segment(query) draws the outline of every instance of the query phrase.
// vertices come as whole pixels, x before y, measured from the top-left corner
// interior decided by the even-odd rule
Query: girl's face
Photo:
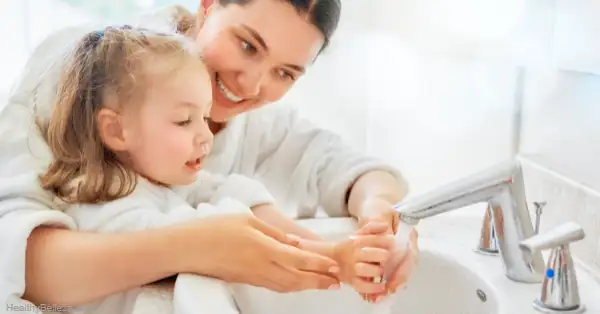
[[[209,116],[212,100],[210,77],[205,67],[195,64],[191,66],[187,66],[170,76],[163,77],[149,88],[144,103],[131,110],[123,115],[123,130],[124,138],[127,144],[126,157],[133,167],[135,171],[151,180],[167,185],[182,185],[189,184],[195,181],[195,174],[200,169],[201,161],[208,153],[212,144],[213,135],[207,125],[207,117]]]
[[[266,0],[253,0],[243,5],[230,4],[224,7],[219,6],[216,2],[208,8],[204,23],[197,36],[196,40],[204,55],[204,60],[209,68],[213,90],[213,102],[211,118],[218,122],[225,122],[239,114],[262,106],[267,103],[279,100],[304,73],[309,65],[314,61],[324,42],[322,33],[292,6],[284,1]]]

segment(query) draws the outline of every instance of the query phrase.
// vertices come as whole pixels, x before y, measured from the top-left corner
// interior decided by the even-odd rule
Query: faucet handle
[[[548,259],[547,266],[546,275],[542,283],[542,290],[540,298],[534,301],[533,306],[535,309],[543,313],[577,314],[585,312],[585,307],[580,302],[576,272],[570,251],[570,243],[581,240],[585,237],[584,229],[577,224],[572,222],[567,222],[555,228],[544,234],[538,234],[528,239],[521,241],[519,245],[521,249],[527,253],[532,254],[537,251],[548,249],[552,249]]]
[[[575,223],[571,222],[567,222],[554,228],[547,232],[542,234],[538,234],[531,237],[520,242],[520,248],[527,251],[532,252],[544,250],[566,245],[581,240],[585,238],[585,233],[582,227]]]

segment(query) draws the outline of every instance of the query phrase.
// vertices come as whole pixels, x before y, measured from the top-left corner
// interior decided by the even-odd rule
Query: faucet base
[[[475,249],[475,252],[486,255],[498,255],[499,253],[496,230],[494,224],[494,219],[491,204],[488,203],[483,219],[482,226],[480,233],[479,243]],[[497,213],[501,213],[499,210]],[[503,217],[499,217],[500,219]]]
[[[478,247],[477,247],[473,249],[473,251],[479,254],[490,256],[497,256],[499,253],[500,252],[496,249],[490,249]]]
[[[538,311],[542,313],[549,314],[579,314],[583,313],[587,310],[586,309],[584,305],[579,305],[573,308],[569,309],[560,309],[562,310],[556,309],[552,309],[545,306],[541,301],[541,300],[538,299],[533,302],[533,308]]]

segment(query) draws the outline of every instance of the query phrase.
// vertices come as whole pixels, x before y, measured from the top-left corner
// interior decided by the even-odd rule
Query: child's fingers
[[[379,248],[389,250],[393,249],[395,246],[394,239],[394,235],[364,235],[366,236],[350,237],[355,240],[355,245],[362,248],[369,247]]]
[[[351,285],[358,293],[365,294],[376,294],[384,292],[386,289],[385,283],[373,283],[371,278],[363,278],[357,277],[351,281]]]
[[[398,268],[391,274],[390,279],[388,283],[388,287],[393,293],[399,288],[405,286],[408,280],[410,275],[412,274],[415,263],[415,260],[412,258],[406,258]]]
[[[385,263],[389,259],[390,255],[389,251],[384,249],[373,247],[364,247],[357,251],[355,258],[357,262],[381,263]]]
[[[389,227],[390,226],[386,223],[382,222],[375,222],[373,221],[368,223],[358,230],[355,234],[358,235],[373,235],[382,234],[386,233]]]
[[[382,276],[383,274],[383,269],[384,268],[379,265],[360,262],[355,264],[355,275],[361,277],[375,277]]]
[[[387,291],[382,292],[373,294],[364,294],[363,296],[363,300],[370,302],[377,302],[387,295],[388,294]]]

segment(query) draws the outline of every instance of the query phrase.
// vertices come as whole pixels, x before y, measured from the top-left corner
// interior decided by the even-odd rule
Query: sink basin
[[[527,284],[511,281],[506,277],[501,259],[497,256],[484,255],[473,252],[474,243],[479,232],[482,212],[470,211],[468,215],[459,213],[444,215],[423,221],[419,225],[419,242],[421,253],[420,260],[406,289],[396,293],[391,314],[541,314],[532,308],[532,302],[540,297],[541,284]],[[154,300],[145,307],[137,306],[135,313],[148,313],[147,308],[157,309],[158,305],[173,309],[175,314],[338,314],[376,314],[371,304],[364,302],[350,287],[342,287],[341,291],[306,291],[297,293],[281,294],[261,288],[244,285],[231,285],[219,280],[195,275],[181,274],[174,285],[161,290],[162,295],[172,295],[161,299],[166,305]],[[298,222],[326,239],[335,240],[345,238],[356,230],[354,220],[345,218],[302,220]],[[600,285],[590,274],[580,267],[576,267],[581,301],[590,314],[600,313],[600,302],[597,297]]]
[[[395,299],[391,314],[439,314],[444,313],[455,314],[499,314],[497,299],[492,288],[474,273],[452,259],[440,254],[435,253],[422,248],[419,264],[405,290],[398,291],[396,295],[391,296]],[[233,288],[235,300],[239,309],[242,314],[298,314],[317,313],[340,314],[366,314],[373,313],[373,305],[363,301],[355,291],[348,287],[344,287],[339,291],[308,291],[296,293],[280,294],[261,288],[242,285],[238,285]]]

